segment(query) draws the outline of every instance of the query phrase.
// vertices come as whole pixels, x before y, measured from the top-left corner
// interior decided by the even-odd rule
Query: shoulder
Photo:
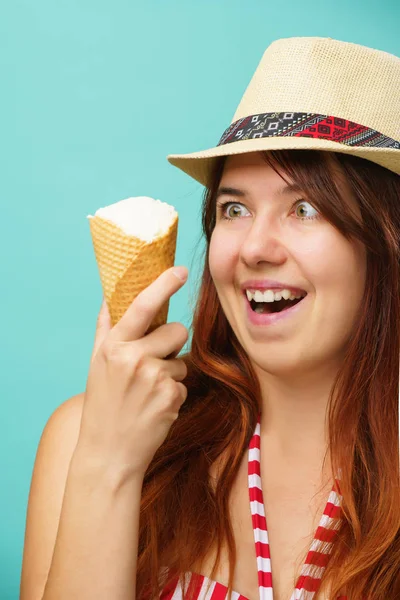
[[[50,428],[50,424],[59,423],[57,424],[63,423],[67,426],[76,426],[77,422],[80,424],[83,409],[84,399],[84,394],[83,392],[69,398],[56,408],[49,418],[45,428]]]
[[[37,451],[36,462],[42,463],[44,461],[58,462],[59,459],[62,465],[70,461],[78,439],[83,408],[84,400],[84,393],[80,393],[71,397],[56,408],[49,418],[43,430]],[[49,452],[51,449],[51,457]]]
[[[71,397],[58,406],[50,416],[43,430],[38,448],[38,455],[46,451],[50,444],[52,451],[69,462],[78,440],[79,433],[84,401],[84,393],[80,393]]]
[[[26,523],[21,580],[21,600],[32,598],[41,598],[51,562],[70,462],[78,440],[84,400],[84,392],[71,397],[56,408],[49,418],[43,430],[37,450],[32,476],[26,516]]]

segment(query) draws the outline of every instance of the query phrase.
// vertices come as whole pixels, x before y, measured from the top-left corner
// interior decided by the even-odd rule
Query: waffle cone
[[[126,233],[111,221],[98,216],[89,219],[92,239],[103,291],[113,326],[118,322],[137,295],[167,269],[174,265],[178,222],[178,215],[166,233],[151,242],[147,242]],[[166,323],[169,309],[169,301],[167,301],[155,317],[147,331],[148,333],[161,325]]]

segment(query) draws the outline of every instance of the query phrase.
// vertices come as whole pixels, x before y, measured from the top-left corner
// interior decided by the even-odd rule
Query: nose
[[[288,253],[279,223],[274,219],[265,214],[256,217],[247,231],[240,247],[240,257],[243,262],[250,267],[256,266],[264,262],[280,265],[286,261]]]

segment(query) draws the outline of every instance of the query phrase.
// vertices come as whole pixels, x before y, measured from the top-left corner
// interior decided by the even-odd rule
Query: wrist
[[[114,460],[103,456],[99,453],[88,449],[78,443],[73,454],[70,465],[70,471],[72,475],[83,480],[90,485],[101,485],[113,491],[116,491],[126,486],[141,490],[143,483],[145,473],[129,464],[121,464]]]

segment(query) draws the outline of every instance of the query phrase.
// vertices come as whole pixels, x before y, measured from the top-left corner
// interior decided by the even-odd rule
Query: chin
[[[269,356],[268,346],[262,352],[263,356],[260,356],[259,353],[249,351],[247,348],[244,348],[253,366],[265,372],[275,376],[294,376],[304,375],[307,371],[315,367],[315,362],[305,361],[304,353],[293,353],[293,355],[288,355],[287,350],[282,350],[282,352],[270,349],[272,350]]]

